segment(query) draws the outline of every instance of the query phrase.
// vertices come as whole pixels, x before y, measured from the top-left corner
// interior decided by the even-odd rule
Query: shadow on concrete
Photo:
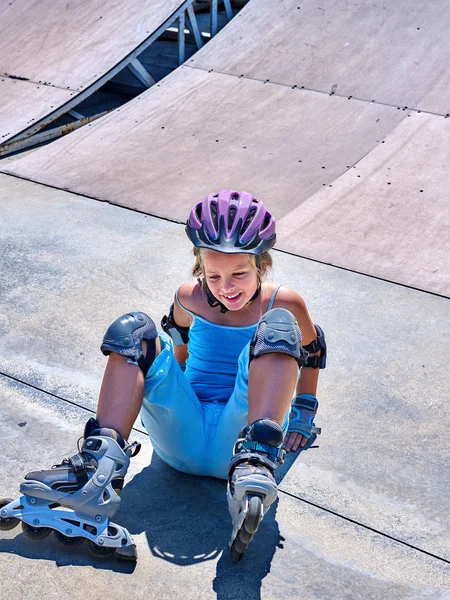
[[[11,539],[0,539],[0,553],[8,553],[34,560],[41,560],[54,561],[55,565],[59,567],[71,566],[90,567],[119,573],[132,574],[136,567],[136,563],[125,561],[119,561],[113,557],[105,559],[97,559],[89,553],[85,544],[75,548],[69,548],[57,542],[55,538],[51,535],[44,539],[39,541],[30,540],[22,532]],[[20,524],[12,533],[21,531]]]
[[[265,517],[254,539],[239,563],[231,562],[228,544],[231,531],[231,520],[229,516],[226,498],[226,482],[218,479],[186,475],[171,468],[153,452],[151,463],[129,481],[123,490],[121,507],[113,520],[127,528],[133,536],[145,533],[150,550],[153,556],[180,566],[192,565],[211,560],[217,562],[216,575],[211,585],[219,600],[226,600],[244,596],[248,600],[260,600],[262,581],[270,571],[272,559],[277,549],[283,550],[283,538],[280,533],[276,517],[278,500]],[[22,532],[19,525],[13,532],[21,532],[12,539],[0,539],[0,552],[15,554],[29,559],[54,561],[57,566],[87,566],[122,573],[132,573],[136,565],[131,562],[121,562],[114,558],[98,559],[90,554],[85,544],[75,548],[69,548],[60,544],[52,535],[40,541],[29,540]],[[277,471],[279,483],[295,460],[296,455],[287,455],[285,464]]]
[[[226,482],[212,478],[190,476],[179,472],[166,465],[154,452],[151,464],[134,477],[124,488],[121,509],[117,516],[117,521],[127,527],[132,535],[145,532],[150,550],[154,556],[181,566],[193,565],[205,561],[218,559],[216,575],[212,585],[218,600],[244,597],[248,600],[260,600],[261,581],[270,571],[272,559],[277,548],[282,549],[284,540],[280,535],[276,517],[277,504],[268,512],[248,550],[240,562],[234,564],[231,560],[228,545],[231,532],[231,520],[227,509]]]

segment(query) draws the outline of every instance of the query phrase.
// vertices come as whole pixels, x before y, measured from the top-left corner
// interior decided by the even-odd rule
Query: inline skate
[[[137,561],[136,547],[128,531],[109,520],[117,511],[120,504],[120,494],[131,457],[140,451],[140,443],[128,444],[114,429],[101,428],[93,418],[86,424],[83,443],[78,453],[47,470],[31,472],[26,475],[20,486],[21,497],[16,500],[0,499],[0,530],[11,530],[21,522],[23,533],[29,538],[36,540],[44,539],[53,532],[58,541],[67,546],[78,546],[86,540],[89,552],[98,558],[116,555],[117,559]]]
[[[279,424],[271,419],[265,418],[256,421],[251,425],[244,428],[240,433],[234,449],[234,455],[230,463],[227,493],[228,505],[233,525],[233,529],[230,544],[232,561],[236,562],[241,559],[258,528],[265,514],[276,499],[278,494],[277,485],[274,478],[274,472],[278,465],[283,463],[284,457],[284,451],[280,447],[283,441],[283,433]]]

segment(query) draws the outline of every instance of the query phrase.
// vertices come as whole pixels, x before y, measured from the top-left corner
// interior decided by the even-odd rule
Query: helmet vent
[[[231,229],[234,223],[235,216],[237,211],[236,207],[232,206],[229,208],[228,217],[228,230],[232,230]]]
[[[255,208],[251,208],[248,214],[241,230],[242,235],[245,231],[246,231],[253,220],[254,216],[257,211],[257,209]]]
[[[217,232],[218,228],[217,203],[215,202],[211,202],[210,207],[211,205],[211,214],[213,222],[214,227],[216,230]]]
[[[263,224],[262,229],[264,229],[268,227],[270,223],[271,218],[270,214],[266,213]]]
[[[231,196],[231,199],[234,200],[239,200],[239,193],[234,192]]]
[[[203,205],[199,204],[196,209],[195,214],[199,221],[201,221],[202,213],[202,206]]]

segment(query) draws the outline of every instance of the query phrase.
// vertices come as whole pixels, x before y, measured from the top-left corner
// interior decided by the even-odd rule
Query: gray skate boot
[[[235,562],[241,559],[265,514],[277,497],[278,491],[274,476],[274,472],[278,465],[283,463],[284,451],[280,447],[283,441],[283,433],[279,424],[272,419],[264,418],[243,429],[240,434],[234,450],[234,455],[230,463],[227,496],[229,509],[233,525],[233,529],[230,544],[232,559]]]
[[[84,441],[79,453],[48,470],[32,472],[26,475],[20,487],[22,495],[17,501],[7,499],[0,501],[0,530],[12,529],[21,521],[24,534],[31,539],[43,539],[53,531],[56,538],[61,544],[75,546],[87,541],[89,551],[96,557],[106,557],[115,554],[119,559],[136,561],[137,557],[136,548],[128,530],[110,521],[120,506],[120,494],[131,457],[140,451],[140,443],[127,444],[117,432],[108,428],[100,428],[93,418],[86,424]]]

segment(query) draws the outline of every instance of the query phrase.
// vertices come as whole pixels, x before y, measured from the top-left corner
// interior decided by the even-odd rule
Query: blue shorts
[[[155,452],[161,459],[174,468],[185,473],[227,479],[228,467],[239,432],[247,424],[248,414],[248,371],[250,343],[246,345],[239,356],[238,369],[234,391],[227,403],[209,402],[200,402],[187,378],[177,362],[173,353],[172,339],[163,332],[159,332],[162,345],[162,349],[152,365],[145,379],[144,400],[140,415],[143,424],[148,433]],[[282,429],[287,430],[288,414]]]

